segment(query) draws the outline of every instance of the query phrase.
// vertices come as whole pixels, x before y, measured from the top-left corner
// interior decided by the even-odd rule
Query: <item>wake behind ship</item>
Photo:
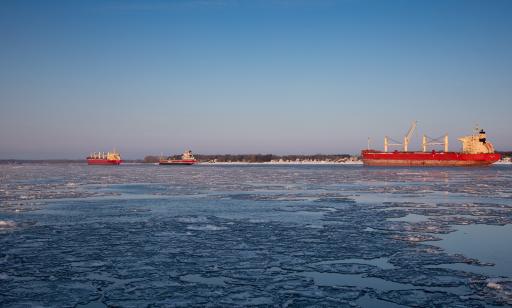
[[[100,152],[95,152],[90,154],[86,159],[88,164],[91,165],[120,165],[122,162],[120,154],[114,150],[113,152],[106,152],[108,153]]]
[[[423,152],[409,152],[408,147],[410,138],[416,127],[416,121],[412,125],[404,139],[403,143],[390,143],[390,138],[386,136],[384,139],[384,151],[379,151],[368,149],[362,151],[362,159],[364,164],[370,166],[483,166],[492,164],[501,159],[501,155],[495,152],[492,143],[488,142],[485,131],[476,129],[474,135],[465,136],[458,139],[462,144],[462,152],[452,152],[448,151],[448,134],[444,138],[432,139],[423,134],[422,147]],[[433,150],[428,153],[427,148],[436,145],[443,145],[445,150],[440,152]],[[403,146],[403,151],[396,150],[392,152],[388,152],[389,146]]]

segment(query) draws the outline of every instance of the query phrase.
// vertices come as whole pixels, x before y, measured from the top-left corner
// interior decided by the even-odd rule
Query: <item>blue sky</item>
[[[453,151],[459,149],[456,137],[469,133],[476,123],[485,128],[498,150],[512,149],[512,1],[440,1],[398,0],[382,1],[344,0],[192,1],[1,1],[0,9],[0,158],[80,158],[93,151],[106,151],[115,146],[127,158],[138,158],[148,154],[179,153],[188,148],[199,153],[357,153],[372,138],[375,148],[382,148],[382,139],[385,134],[398,139],[406,132],[412,120],[419,120],[416,146],[422,133],[435,137],[449,132]]]

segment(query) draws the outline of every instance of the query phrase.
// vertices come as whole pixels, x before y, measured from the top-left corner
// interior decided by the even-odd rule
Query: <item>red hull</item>
[[[483,166],[492,164],[500,160],[501,155],[496,153],[488,154],[469,154],[454,152],[397,152],[380,152],[372,150],[362,150],[362,160],[365,165],[374,166]]]
[[[162,165],[192,165],[197,163],[197,160],[193,159],[194,160],[163,160],[159,161],[159,164]]]
[[[120,165],[122,161],[123,160],[115,160],[99,159],[87,158],[87,161],[88,165]]]

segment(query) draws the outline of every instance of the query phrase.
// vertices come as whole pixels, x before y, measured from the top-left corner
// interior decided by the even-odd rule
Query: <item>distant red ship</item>
[[[389,143],[391,139],[386,136],[384,140],[384,152],[369,149],[361,151],[363,163],[370,166],[481,166],[493,164],[501,159],[501,155],[494,152],[493,144],[487,141],[485,130],[476,131],[473,135],[461,137],[458,140],[462,142],[462,152],[448,152],[448,135],[444,136],[443,140],[430,138],[424,135],[422,143],[423,152],[408,152],[409,139],[416,127],[416,122],[414,122],[404,139],[403,143]],[[433,145],[444,145],[444,151],[434,151],[428,152],[427,147]],[[403,146],[403,151],[396,150],[392,152],[388,152],[388,146]]]
[[[182,159],[171,159],[173,158],[169,157],[166,159],[161,158],[159,161],[159,165],[192,165],[198,163],[198,162],[194,157],[192,153],[193,152],[189,150],[184,152],[181,158]]]
[[[91,153],[91,155],[86,158],[88,164],[91,165],[120,165],[122,162],[120,154],[114,150],[113,152],[106,152],[108,153],[100,152],[96,153]]]

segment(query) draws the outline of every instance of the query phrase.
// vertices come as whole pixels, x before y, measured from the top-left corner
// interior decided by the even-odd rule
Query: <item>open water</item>
[[[89,166],[78,164],[26,164],[0,166],[0,307],[49,306],[97,307],[116,306],[128,307],[155,306],[203,306],[376,307],[426,306],[487,307],[512,305],[512,166],[494,166],[483,168],[376,168],[338,165],[290,166],[201,165],[186,167],[167,167],[151,165]]]

